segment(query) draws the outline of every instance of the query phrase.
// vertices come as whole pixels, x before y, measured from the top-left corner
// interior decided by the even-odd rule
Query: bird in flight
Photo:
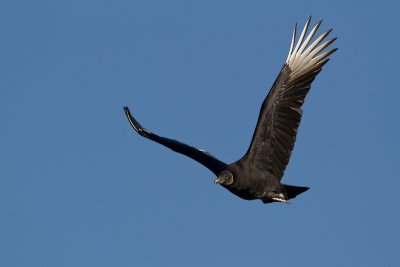
[[[287,58],[280,72],[261,107],[257,123],[249,148],[242,158],[235,162],[227,164],[205,151],[180,142],[175,140],[163,137],[151,132],[143,127],[132,115],[128,107],[124,107],[124,111],[131,125],[138,134],[193,159],[206,167],[216,175],[215,183],[224,187],[232,193],[246,200],[260,199],[263,203],[280,202],[285,202],[308,190],[308,187],[293,186],[281,183],[285,169],[289,161],[294,145],[298,129],[302,116],[302,111],[301,107],[313,81],[328,61],[328,57],[338,49],[323,50],[337,39],[334,38],[324,41],[333,29],[330,29],[311,41],[321,24],[322,20],[315,25],[307,35],[311,17],[309,17],[297,41],[296,38],[297,24],[295,25]]]

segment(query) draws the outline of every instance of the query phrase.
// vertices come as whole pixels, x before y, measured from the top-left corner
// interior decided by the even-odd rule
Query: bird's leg
[[[277,198],[276,198],[272,198],[272,200],[283,203],[290,204],[292,204],[285,199]]]
[[[290,204],[287,199],[283,193],[269,192],[265,192],[262,197],[265,198],[267,198],[274,201],[284,203]]]

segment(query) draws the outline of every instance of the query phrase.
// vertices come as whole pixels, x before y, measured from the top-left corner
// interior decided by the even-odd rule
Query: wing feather
[[[178,153],[182,154],[189,157],[198,162],[209,169],[217,176],[222,170],[226,168],[227,164],[219,160],[215,157],[206,151],[188,145],[175,140],[159,136],[149,131],[140,125],[140,123],[132,116],[128,107],[124,107],[124,111],[131,125],[137,133],[144,137],[163,145]]]
[[[307,31],[311,20],[311,16],[307,21],[299,38],[295,45],[297,23],[295,26],[287,59],[272,87],[261,107],[260,113],[252,140],[248,150],[244,157],[254,166],[260,169],[268,171],[281,180],[288,163],[294,146],[298,129],[302,116],[303,112],[301,108],[305,98],[311,87],[311,84],[321,70],[324,64],[328,62],[328,57],[338,49],[335,48],[324,52],[323,50],[334,42],[336,38],[323,42],[332,30],[328,30],[312,41],[314,36],[321,24],[322,20],[313,27],[307,36]]]

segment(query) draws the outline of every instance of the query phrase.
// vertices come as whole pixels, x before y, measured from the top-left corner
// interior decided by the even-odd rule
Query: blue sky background
[[[216,1],[45,1],[1,0],[0,5],[0,218],[0,266],[312,266],[399,266],[400,217],[399,212],[399,108],[399,4],[394,1],[327,2]],[[325,19],[319,33],[333,26],[339,50],[317,78],[304,106],[304,115],[294,152],[284,178],[285,183],[312,187],[308,192],[293,200],[291,205],[280,204],[264,205],[259,201],[244,201],[213,183],[213,174],[197,163],[134,134],[121,109],[127,104],[141,123],[150,130],[207,150],[226,162],[232,162],[242,156],[249,144],[262,102],[286,58],[294,22],[303,25],[308,15]]]

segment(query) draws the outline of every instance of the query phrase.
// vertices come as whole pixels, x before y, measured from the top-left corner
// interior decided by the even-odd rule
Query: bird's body
[[[247,160],[240,160],[227,166],[226,171],[230,172],[235,178],[232,184],[222,185],[231,192],[240,197],[247,200],[262,199],[267,199],[266,192],[273,192],[282,193],[286,191],[277,178],[267,171],[263,171],[252,167]]]
[[[309,189],[308,187],[302,187],[286,185],[280,183],[280,179],[268,171],[261,169],[259,169],[252,164],[247,157],[245,157],[229,165],[220,173],[219,177],[224,174],[234,177],[236,178],[232,180],[232,183],[221,183],[227,190],[243,199],[248,200],[261,199],[264,203],[275,202],[287,202],[287,200],[293,198],[297,195]]]
[[[264,203],[275,202],[284,202],[306,191],[309,187],[301,187],[282,184],[281,180],[293,150],[298,128],[302,117],[302,111],[301,107],[314,79],[328,60],[328,56],[338,49],[334,48],[325,52],[321,52],[337,38],[332,39],[320,44],[331,31],[325,32],[311,43],[311,40],[322,22],[317,23],[306,38],[307,31],[311,18],[310,16],[296,44],[296,26],[293,34],[290,49],[287,59],[272,87],[261,107],[257,125],[249,149],[241,159],[229,165],[219,160],[207,152],[182,143],[178,141],[159,136],[147,130],[140,125],[131,114],[128,108],[124,107],[125,112],[132,127],[141,135],[195,160],[209,169],[217,176],[215,183],[220,184],[234,194],[246,200],[261,199]]]

